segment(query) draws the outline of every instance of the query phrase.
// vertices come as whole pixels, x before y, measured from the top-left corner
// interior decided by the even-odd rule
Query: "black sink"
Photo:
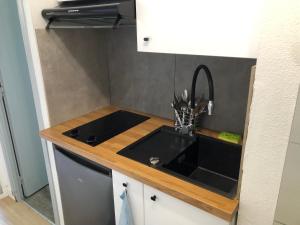
[[[174,128],[163,126],[145,137],[122,150],[118,154],[142,163],[197,185],[201,186],[230,198],[234,198],[236,194],[239,175],[241,155],[241,146],[205,136],[199,135],[192,137],[185,135],[181,135],[174,131]],[[155,165],[150,164],[150,157],[158,157],[160,162]]]
[[[197,140],[192,146],[187,149],[169,163],[162,166],[165,170],[186,180],[198,185],[203,186],[211,190],[231,198],[235,197],[239,175],[241,155],[241,146],[239,145],[229,143],[216,139],[198,135]]]
[[[195,143],[196,139],[195,137],[183,136],[176,132],[173,128],[166,126],[162,126],[136,142],[118,152],[118,154],[142,163],[146,165],[158,168],[172,161],[175,157],[179,155]],[[155,166],[150,163],[150,159],[154,157],[159,158],[159,162]]]

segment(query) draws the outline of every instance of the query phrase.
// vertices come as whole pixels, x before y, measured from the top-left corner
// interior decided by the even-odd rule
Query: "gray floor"
[[[46,186],[46,187],[37,192],[25,200],[29,205],[44,216],[51,221],[54,222],[54,218],[52,206],[50,193],[49,188],[49,186]]]

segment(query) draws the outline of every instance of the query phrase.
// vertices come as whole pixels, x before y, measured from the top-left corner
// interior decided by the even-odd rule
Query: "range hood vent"
[[[63,28],[117,28],[121,26],[135,26],[135,4],[134,0],[118,0],[120,1],[113,0],[99,1],[101,0],[88,1],[84,0],[78,1],[75,0],[71,1],[61,0],[59,5],[57,7],[49,9],[45,9],[42,11],[42,15],[48,22],[46,29]]]

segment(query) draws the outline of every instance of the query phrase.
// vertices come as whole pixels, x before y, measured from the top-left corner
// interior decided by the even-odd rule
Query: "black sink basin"
[[[173,160],[169,163],[162,166],[165,170],[195,184],[202,186],[231,198],[235,197],[239,175],[241,155],[241,146],[239,145],[229,143],[216,139],[198,135],[197,137],[197,141]]]
[[[241,146],[205,136],[197,135],[193,137],[181,135],[174,131],[174,128],[163,126],[145,137],[117,153],[142,163],[187,181],[206,188],[230,198],[235,197],[236,193],[240,167],[241,153]],[[151,157],[156,157],[160,160],[157,164],[153,165],[149,162]]]
[[[179,155],[195,143],[196,139],[195,137],[185,136],[178,134],[173,128],[166,126],[162,126],[136,142],[118,152],[118,154],[122,155],[126,157],[142,163],[146,165],[158,168],[170,162]],[[154,157],[158,158],[159,162],[155,165],[151,165],[150,159]]]

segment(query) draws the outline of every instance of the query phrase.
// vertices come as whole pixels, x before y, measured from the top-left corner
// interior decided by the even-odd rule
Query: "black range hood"
[[[109,28],[116,28],[120,26],[130,26],[135,25],[135,0],[108,0],[102,1],[98,0],[88,1],[80,0],[82,1],[72,1],[62,1],[56,8],[46,9],[42,10],[42,15],[48,22],[47,29],[52,28]]]

